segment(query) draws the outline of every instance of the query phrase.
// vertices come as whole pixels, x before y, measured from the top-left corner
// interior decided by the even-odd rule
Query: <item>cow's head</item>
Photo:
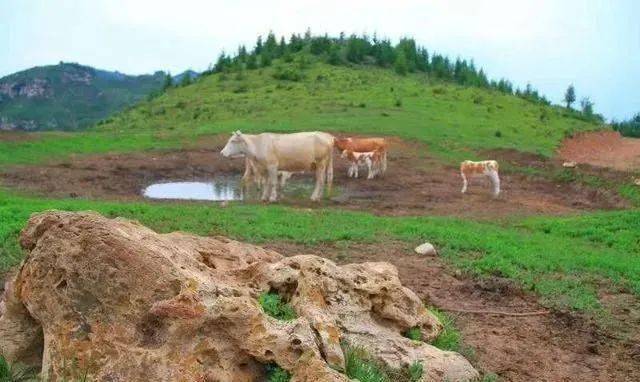
[[[221,153],[224,157],[231,158],[236,158],[245,156],[247,151],[247,146],[245,138],[240,131],[235,131],[232,135],[228,141],[225,146],[221,151]]]
[[[350,139],[352,138],[336,138],[334,142],[334,144],[338,149],[342,151],[348,148],[348,147],[352,140]]]

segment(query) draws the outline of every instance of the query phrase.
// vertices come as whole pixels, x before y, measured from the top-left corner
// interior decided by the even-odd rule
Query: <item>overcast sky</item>
[[[278,35],[304,32],[309,27],[314,34],[373,33],[396,40],[403,36],[411,36],[427,48],[455,57],[472,58],[494,78],[506,77],[522,88],[528,81],[554,102],[559,102],[568,84],[575,84],[578,97],[589,96],[595,103],[596,110],[609,118],[622,119],[640,111],[640,0],[485,0],[377,1],[372,0],[264,1],[234,0],[230,1],[183,0],[174,2],[157,0],[0,0],[0,76],[38,65],[54,64],[60,61],[73,62],[134,74],[168,70],[175,74],[189,68],[200,71],[213,62],[221,50],[234,51],[239,44],[253,45],[258,34],[265,34],[272,30]]]

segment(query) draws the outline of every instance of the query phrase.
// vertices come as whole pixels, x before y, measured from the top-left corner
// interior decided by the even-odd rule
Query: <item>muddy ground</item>
[[[502,193],[497,199],[492,197],[490,184],[484,179],[472,179],[467,195],[460,194],[461,184],[459,169],[431,157],[426,146],[392,139],[387,175],[372,180],[347,178],[347,163],[336,155],[334,185],[338,191],[333,198],[324,201],[319,205],[366,211],[386,215],[449,215],[479,218],[540,214],[564,214],[587,210],[625,208],[628,204],[614,192],[586,187],[572,183],[557,183],[540,176],[535,177],[509,170],[509,166],[527,166],[545,171],[561,164],[533,155],[504,150],[485,153],[487,157],[499,160],[503,169],[501,173]],[[218,139],[211,142],[209,148],[193,148],[187,150],[86,156],[35,166],[17,166],[0,170],[0,182],[8,186],[46,196],[126,200],[142,199],[142,189],[153,183],[171,181],[207,180],[218,176],[241,175],[244,169],[243,159],[224,159],[218,153],[224,143]],[[284,197],[280,203],[308,207],[317,205],[302,197]],[[291,182],[312,181],[311,175],[295,175]]]
[[[470,347],[464,352],[480,370],[486,373],[496,373],[502,380],[519,382],[542,381],[554,382],[567,381],[640,381],[640,306],[635,299],[617,295],[619,300],[608,307],[614,312],[611,325],[616,325],[616,334],[596,323],[590,318],[567,312],[553,312],[549,314],[520,317],[490,314],[449,313],[456,318],[456,326],[461,330],[464,345]],[[333,245],[308,247],[284,243],[271,244],[266,246],[286,255],[313,254],[329,258],[339,263],[346,263],[370,261],[387,261],[397,266],[403,284],[415,291],[428,304],[444,310],[450,308],[470,310],[485,310],[516,313],[544,311],[533,295],[524,292],[506,279],[495,278],[478,281],[448,267],[437,257],[416,256],[406,243],[393,242],[380,245],[353,244],[347,247],[337,247]]]
[[[612,131],[597,131],[599,132],[581,133],[564,141],[558,152],[559,156],[565,160],[624,171],[640,171],[640,139],[623,137],[618,132]]]

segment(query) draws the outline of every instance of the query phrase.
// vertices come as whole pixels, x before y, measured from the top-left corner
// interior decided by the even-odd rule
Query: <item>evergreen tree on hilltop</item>
[[[192,79],[191,74],[188,70],[183,76],[180,83],[180,86],[187,86],[193,83]]]
[[[407,59],[405,53],[401,48],[396,54],[396,57],[394,65],[394,70],[399,74],[405,76],[409,70],[409,67],[407,63]]]
[[[246,61],[246,65],[247,69],[251,70],[256,69],[258,68],[257,57],[254,53],[248,55]]]
[[[571,104],[576,101],[576,97],[574,85],[570,85],[565,92],[564,101],[566,104],[567,109],[571,109]]]
[[[585,97],[583,98],[582,98],[580,103],[581,105],[582,113],[586,116],[591,118],[594,114],[593,108],[594,104],[590,99],[589,97]]]
[[[163,85],[162,89],[163,91],[173,86],[173,79],[170,73],[171,72],[167,72],[165,76]]]

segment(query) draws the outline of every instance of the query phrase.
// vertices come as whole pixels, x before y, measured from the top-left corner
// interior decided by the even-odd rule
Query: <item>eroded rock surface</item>
[[[415,326],[421,327],[424,342],[435,338],[442,327],[414,293],[400,284],[396,268],[387,263],[365,263],[340,266],[320,257],[303,255],[286,258],[275,252],[224,238],[199,237],[182,233],[158,234],[132,221],[105,218],[95,213],[54,212],[33,215],[21,236],[21,244],[28,254],[24,263],[6,288],[0,327],[0,352],[10,361],[42,366],[42,379],[56,381],[79,372],[97,381],[240,381],[264,380],[264,365],[275,362],[293,375],[292,381],[345,381],[343,345],[363,347],[374,357],[392,367],[405,367],[416,361],[424,363],[424,381],[461,381],[474,379],[478,374],[463,357],[456,353],[441,351],[423,342],[415,342],[403,337],[402,333]],[[291,303],[299,317],[294,321],[280,321],[266,315],[256,300],[264,291],[276,291]]]

